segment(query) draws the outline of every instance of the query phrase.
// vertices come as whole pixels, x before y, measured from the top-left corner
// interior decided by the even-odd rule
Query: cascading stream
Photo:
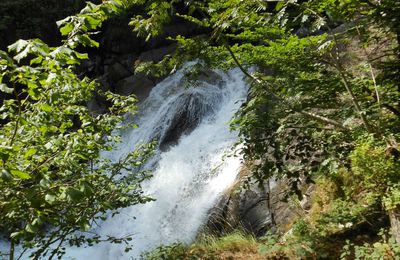
[[[153,177],[143,184],[144,193],[153,197],[155,201],[125,208],[117,215],[101,223],[93,231],[103,236],[123,237],[129,234],[134,234],[131,242],[133,250],[125,252],[125,245],[104,242],[91,247],[67,248],[63,259],[135,259],[140,258],[141,253],[155,248],[160,245],[167,245],[178,241],[188,243],[194,240],[199,229],[205,222],[210,209],[214,206],[221,194],[234,182],[241,165],[241,157],[230,156],[238,134],[229,130],[229,122],[246,98],[247,88],[242,74],[237,68],[228,72],[216,71],[211,72],[207,80],[197,82],[195,87],[183,87],[185,71],[196,63],[189,63],[182,69],[158,84],[151,92],[148,98],[141,104],[139,113],[134,120],[141,127],[124,131],[122,142],[112,151],[101,155],[111,160],[117,160],[134,149],[137,145],[155,140],[160,143],[159,149],[146,167],[153,169]]]
[[[101,224],[96,231],[102,235],[108,235],[119,237],[133,233],[133,251],[124,252],[124,246],[116,244],[103,243],[87,248],[72,248],[67,251],[67,257],[79,259],[90,257],[94,259],[127,259],[139,257],[141,252],[150,250],[162,244],[170,244],[177,241],[189,243],[193,240],[202,224],[206,221],[208,212],[215,204],[222,192],[234,182],[241,164],[241,158],[227,155],[232,154],[232,148],[237,139],[237,133],[230,131],[229,122],[246,98],[247,88],[240,71],[235,69],[228,72],[214,71],[212,77],[213,84],[201,82],[194,87],[183,88],[185,69],[191,67],[192,63],[160,83],[153,89],[146,101],[142,103],[140,114],[135,120],[141,127],[124,132],[123,141],[115,151],[102,154],[110,159],[116,160],[133,149],[137,144],[156,140],[160,141],[160,148],[155,157],[148,167],[154,167],[154,177],[142,185],[145,192],[157,200],[141,205],[136,205],[125,209],[119,214]]]

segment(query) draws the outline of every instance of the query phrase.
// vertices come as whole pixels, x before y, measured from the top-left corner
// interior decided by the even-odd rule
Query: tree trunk
[[[398,206],[394,209],[392,209],[388,211],[390,221],[392,234],[397,243],[400,244],[400,206]]]
[[[14,260],[14,254],[15,244],[13,239],[11,239],[10,245],[9,260]]]

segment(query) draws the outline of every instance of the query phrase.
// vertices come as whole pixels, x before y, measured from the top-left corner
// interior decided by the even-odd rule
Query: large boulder
[[[169,111],[167,111],[167,117],[168,119],[165,123],[165,129],[162,131],[159,142],[161,150],[164,150],[170,146],[176,144],[181,136],[185,134],[188,134],[196,128],[204,117],[208,114],[213,112],[213,105],[206,102],[204,96],[198,93],[192,93],[190,94],[182,93],[172,104]]]
[[[138,73],[136,74],[128,77],[121,80],[115,84],[114,88],[114,92],[118,94],[124,95],[128,95],[135,94],[139,101],[140,101],[144,100],[149,94],[151,90],[155,85],[155,83],[143,73]]]
[[[122,63],[118,62],[117,62],[108,67],[107,65],[106,74],[107,80],[110,82],[117,82],[132,75],[134,73],[133,72],[126,68]]]
[[[209,233],[217,235],[225,234],[237,229],[242,229],[247,232],[257,236],[265,235],[269,231],[276,231],[285,232],[300,214],[300,213],[309,209],[310,201],[310,196],[314,189],[313,185],[305,187],[304,199],[300,203],[300,207],[295,207],[290,203],[284,201],[284,192],[287,188],[287,180],[276,180],[270,179],[261,186],[255,182],[248,182],[249,170],[247,166],[243,166],[237,181],[220,199],[216,206],[210,212],[208,221],[203,228],[202,233]],[[248,187],[243,187],[245,183]]]
[[[236,229],[242,229],[257,236],[261,236],[274,227],[274,216],[270,206],[270,189],[268,185],[264,185],[263,187],[259,187],[254,183],[250,184],[250,187],[245,189],[242,186],[244,179],[239,179],[237,183],[225,194],[222,197],[216,206],[212,210],[208,221],[205,227],[205,232],[219,235],[228,233]],[[243,168],[241,174],[248,170]]]
[[[151,61],[153,62],[157,62],[161,61],[164,57],[164,56],[173,52],[176,48],[176,44],[172,44],[170,45],[154,49],[152,49],[148,51],[142,52],[138,58],[137,62],[147,62]]]

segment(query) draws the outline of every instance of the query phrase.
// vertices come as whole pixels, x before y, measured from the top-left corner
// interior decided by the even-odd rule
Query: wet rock
[[[107,78],[110,82],[116,82],[124,78],[126,78],[132,75],[134,73],[130,71],[125,67],[125,66],[118,62],[115,63],[107,68],[106,72]]]
[[[176,44],[172,44],[170,45],[155,49],[152,49],[148,51],[141,53],[139,57],[138,56],[138,61],[145,62],[151,61],[153,62],[157,62],[161,61],[164,57],[165,55],[170,54],[176,49]]]
[[[249,170],[247,166],[243,166],[237,183],[228,191],[223,195],[218,203],[211,211],[209,215],[208,221],[203,228],[201,233],[209,233],[217,235],[222,235],[230,232],[236,229],[241,229],[257,236],[265,235],[269,231],[273,231],[278,230],[283,232],[287,232],[287,229],[299,215],[298,208],[292,207],[290,203],[284,202],[284,195],[283,191],[288,188],[285,180],[275,181],[271,180],[267,182],[261,187],[256,183],[249,183],[249,187],[244,188],[243,184],[248,178]],[[309,198],[314,189],[311,185],[305,193],[304,207],[306,208],[310,202]]]
[[[233,193],[224,195],[217,205],[212,211],[205,229],[206,231],[218,235],[228,233],[236,229],[242,229],[257,236],[262,236],[269,230],[273,228],[274,222],[273,216],[269,206],[269,193],[267,185],[262,189],[253,184],[250,189],[241,189],[240,191],[239,182]]]
[[[197,79],[197,80],[201,82],[205,82],[209,84],[212,84],[219,85],[223,82],[221,76],[217,73],[214,71],[210,69],[205,69],[201,71]]]
[[[213,108],[210,104],[205,103],[202,99],[202,95],[196,93],[188,94],[184,93],[175,100],[176,105],[170,105],[175,111],[167,111],[167,115],[174,115],[166,123],[167,127],[161,137],[159,142],[161,150],[166,150],[170,146],[176,144],[181,136],[189,133],[198,126],[201,121],[208,113],[212,112]]]
[[[138,73],[138,74],[133,75],[123,79],[116,83],[115,87],[114,88],[115,93],[123,95],[128,95],[135,94],[139,101],[140,101],[144,100],[149,94],[151,90],[155,85],[153,81],[143,74],[142,73]]]

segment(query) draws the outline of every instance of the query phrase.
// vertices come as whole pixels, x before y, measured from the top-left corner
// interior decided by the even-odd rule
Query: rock
[[[154,49],[141,53],[137,60],[140,62],[149,62],[147,61],[157,62],[161,61],[164,57],[165,55],[170,54],[175,50],[177,45],[175,44],[171,44],[171,45],[155,49]]]
[[[268,194],[270,189],[266,185],[263,190],[259,188],[255,185],[252,185],[251,189],[245,190],[241,195],[239,201],[239,209],[240,219],[242,223],[244,228],[249,232],[258,236],[264,235],[268,230],[272,228],[273,224],[273,216],[270,211]]]
[[[127,53],[129,54],[124,54],[117,57],[118,62],[123,65],[126,69],[130,71],[134,71],[134,62],[137,58],[137,55],[133,53]]]
[[[232,188],[223,195],[218,203],[210,212],[208,221],[203,228],[202,232],[218,235],[226,234],[236,229],[242,229],[257,236],[265,235],[269,231],[273,231],[278,230],[283,232],[287,232],[288,228],[299,215],[298,209],[290,206],[290,204],[283,201],[283,190],[287,188],[287,183],[283,180],[266,182],[261,189],[257,183],[251,182],[248,188],[242,187],[249,173],[247,166],[243,166],[238,180]],[[305,209],[310,202],[309,198],[315,187],[310,186],[305,194],[308,198],[304,203]]]
[[[198,81],[205,82],[209,84],[219,85],[223,82],[221,76],[214,71],[210,69],[205,69],[201,71],[200,74],[197,79]]]
[[[124,78],[126,78],[132,75],[134,73],[130,71],[124,66],[121,63],[117,62],[107,68],[106,71],[107,79],[111,82],[116,82]]]
[[[303,210],[307,211],[311,209],[312,203],[311,196],[312,194],[315,190],[315,185],[313,184],[311,184],[308,188],[306,192],[304,193],[303,198],[300,202],[300,205]]]
[[[96,115],[98,115],[103,114],[107,112],[104,105],[103,104],[99,104],[98,100],[95,99],[97,98],[94,98],[88,102],[87,105],[88,108],[91,114]]]
[[[163,132],[159,142],[161,151],[165,150],[170,146],[176,144],[181,136],[184,134],[188,134],[197,127],[205,115],[213,111],[213,107],[209,104],[203,102],[203,96],[197,93],[187,94],[183,92],[174,102],[175,104],[171,105],[171,111],[167,111],[167,115],[174,115],[166,123],[167,127]]]
[[[140,52],[143,41],[137,37],[135,33],[131,29],[129,26],[119,26],[118,28],[116,27],[110,28],[110,30],[107,30],[104,37],[105,41],[105,46],[111,53],[121,54],[136,53]]]
[[[151,90],[155,85],[154,82],[147,77],[143,74],[142,73],[138,73],[138,74],[133,75],[123,79],[116,83],[115,87],[114,88],[115,93],[123,95],[128,95],[135,94],[139,101],[140,101],[144,100],[149,94]]]
[[[210,213],[209,219],[204,228],[204,232],[220,235],[231,232],[235,229],[242,229],[257,236],[261,236],[274,227],[274,216],[270,210],[269,201],[269,189],[268,185],[264,185],[263,189],[259,187],[256,183],[251,183],[249,189],[245,189],[241,187],[244,181],[247,177],[243,175],[248,174],[248,169],[244,166],[240,172],[241,177],[237,182],[220,200]]]
[[[164,33],[168,36],[171,37],[175,37],[179,35],[185,35],[187,36],[192,34],[196,32],[199,28],[200,27],[196,24],[191,22],[185,21],[187,22],[178,23],[166,26],[164,29]]]

